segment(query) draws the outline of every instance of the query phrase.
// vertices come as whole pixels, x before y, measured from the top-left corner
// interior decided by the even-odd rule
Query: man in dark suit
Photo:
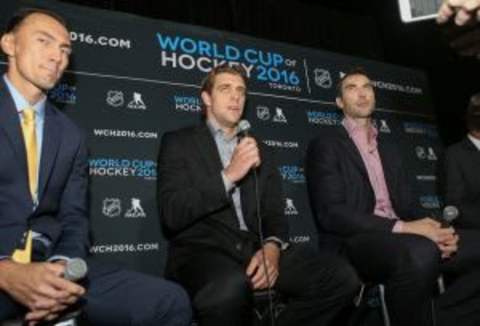
[[[463,140],[449,147],[446,152],[445,157],[445,170],[446,174],[445,187],[445,201],[447,205],[454,205],[459,209],[460,215],[454,222],[455,227],[480,230],[480,175],[479,171],[480,165],[480,93],[472,96],[467,112],[466,118],[468,134]]]
[[[440,223],[431,218],[419,216],[408,182],[400,151],[391,143],[382,138],[372,123],[372,116],[375,106],[375,96],[372,83],[364,71],[359,69],[346,74],[338,85],[337,106],[345,113],[341,126],[328,129],[310,143],[307,153],[306,166],[307,183],[312,206],[320,231],[322,244],[346,253],[365,282],[382,283],[386,285],[386,298],[393,325],[431,325],[431,300],[440,270],[459,271],[455,268],[477,264],[479,257],[467,243],[478,242],[474,235],[461,233],[461,245],[458,251],[458,235],[452,227],[442,228]],[[447,294],[455,292],[463,299],[462,294],[448,289]]]
[[[66,310],[81,302],[88,321],[94,325],[188,325],[190,318],[189,299],[180,287],[164,280],[99,264],[87,257],[89,247],[87,190],[88,184],[87,154],[84,136],[72,121],[47,101],[46,92],[53,87],[62,75],[68,64],[71,51],[69,33],[62,18],[50,11],[32,8],[20,10],[12,17],[1,39],[1,48],[8,58],[7,72],[0,79],[0,240],[0,321],[17,317],[25,318],[30,324],[55,319]],[[86,259],[89,270],[87,276],[80,285],[63,278],[66,263],[75,256]]]
[[[191,295],[199,323],[204,326],[226,325],[233,326],[251,325],[253,291],[271,287],[287,297],[287,307],[280,316],[278,325],[331,325],[342,311],[351,303],[358,285],[357,278],[351,267],[343,260],[328,254],[314,255],[288,244],[288,226],[284,215],[281,180],[270,150],[251,136],[239,137],[238,124],[244,111],[247,89],[247,79],[243,70],[236,66],[221,65],[211,71],[202,84],[201,95],[204,104],[206,121],[198,126],[167,133],[163,136],[159,156],[158,198],[162,219],[171,244],[167,267],[169,275],[183,285]]]

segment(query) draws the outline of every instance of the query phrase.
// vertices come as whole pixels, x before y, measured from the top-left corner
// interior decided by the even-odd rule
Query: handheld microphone
[[[251,128],[251,125],[248,120],[242,119],[244,120],[239,121],[238,125],[237,126],[237,135],[242,138],[244,137],[248,137],[249,136],[249,132]]]
[[[74,258],[69,260],[68,260],[66,265],[65,268],[64,274],[63,276],[66,280],[74,282],[78,281],[82,279],[86,276],[88,269],[86,262],[83,259],[79,258]]]
[[[457,207],[452,205],[449,205],[444,207],[440,221],[442,225],[442,227],[446,227],[446,228],[450,227],[452,222],[456,219],[457,219],[459,215],[459,211]]]

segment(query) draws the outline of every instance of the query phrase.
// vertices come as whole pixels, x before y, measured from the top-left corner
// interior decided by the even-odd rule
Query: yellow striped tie
[[[27,160],[28,172],[29,186],[32,197],[36,202],[37,194],[37,188],[38,186],[37,181],[38,177],[37,152],[36,127],[35,126],[35,111],[31,108],[27,108],[22,111],[23,116],[22,125],[22,129],[26,148]]]

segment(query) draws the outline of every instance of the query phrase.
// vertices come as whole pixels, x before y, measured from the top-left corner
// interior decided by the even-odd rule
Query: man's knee
[[[438,276],[440,272],[440,252],[436,244],[432,241],[426,238],[418,236],[410,238],[408,242],[406,242],[401,246],[396,254],[396,257],[392,258],[396,260],[397,273],[403,274],[407,274],[411,277],[419,280],[419,282],[433,282]]]
[[[243,313],[250,310],[253,302],[252,290],[248,278],[243,274],[240,273],[232,275],[227,275],[221,279],[215,280],[207,284],[195,295],[194,302],[194,306],[196,311],[201,314],[205,313],[208,314],[215,313],[230,314]]]
[[[353,298],[360,286],[361,282],[354,268],[346,260],[339,256],[333,255],[322,255],[317,258],[314,265],[313,264],[308,274],[309,280],[308,285],[303,287],[304,294],[314,297],[320,296],[325,297],[326,295],[330,296],[334,296],[339,299],[342,298]]]
[[[147,317],[151,320],[155,320],[158,324],[175,326],[190,325],[192,317],[192,311],[189,297],[184,289],[175,283],[165,281],[159,288],[156,295],[158,299],[156,303],[156,309],[153,316]]]

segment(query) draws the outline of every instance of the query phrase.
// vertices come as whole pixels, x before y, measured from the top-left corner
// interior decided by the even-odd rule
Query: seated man
[[[30,324],[56,319],[64,310],[83,300],[83,309],[89,322],[94,325],[189,325],[191,314],[187,294],[177,285],[160,279],[99,264],[87,256],[89,248],[87,198],[88,167],[84,136],[72,121],[47,101],[46,92],[53,87],[60,78],[68,64],[71,50],[69,33],[62,18],[50,11],[34,8],[21,10],[13,16],[1,38],[1,48],[8,58],[7,73],[0,78],[0,225],[0,322],[22,316]],[[80,285],[63,278],[66,261],[76,256],[86,259],[89,271],[87,277]]]
[[[446,175],[445,186],[445,203],[448,205],[454,205],[459,209],[460,215],[453,223],[457,227],[480,230],[480,174],[478,169],[480,166],[480,94],[476,94],[471,98],[466,117],[466,122],[468,130],[468,134],[462,141],[451,146],[447,150],[445,156],[445,171]]]
[[[353,269],[341,258],[326,254],[316,256],[288,244],[288,225],[284,215],[281,179],[276,165],[268,148],[251,136],[239,137],[238,124],[243,115],[247,91],[247,79],[243,70],[236,66],[221,65],[214,68],[202,83],[201,96],[204,104],[206,121],[197,126],[167,133],[163,136],[158,161],[158,199],[162,220],[171,245],[167,265],[168,274],[183,285],[191,295],[195,312],[201,326],[246,326],[252,324],[252,309],[253,291],[272,287],[287,298],[287,307],[280,315],[278,325],[337,325],[339,314],[351,304],[359,283]]]
[[[356,69],[345,75],[339,82],[336,103],[345,115],[341,127],[328,129],[310,143],[307,153],[306,166],[307,183],[312,206],[325,244],[346,253],[365,282],[382,283],[386,286],[386,298],[392,324],[397,326],[410,325],[431,325],[431,302],[440,270],[456,275],[468,274],[472,271],[478,272],[479,252],[474,250],[480,237],[452,228],[442,228],[440,223],[429,217],[422,217],[416,212],[412,194],[409,187],[400,151],[380,135],[371,121],[375,106],[375,95],[371,81],[362,69]],[[449,288],[442,299],[441,309],[450,317],[461,303],[464,308],[472,302],[454,288]],[[469,306],[467,315],[455,314],[458,318],[456,324],[468,325],[469,320],[477,318],[479,313]]]

